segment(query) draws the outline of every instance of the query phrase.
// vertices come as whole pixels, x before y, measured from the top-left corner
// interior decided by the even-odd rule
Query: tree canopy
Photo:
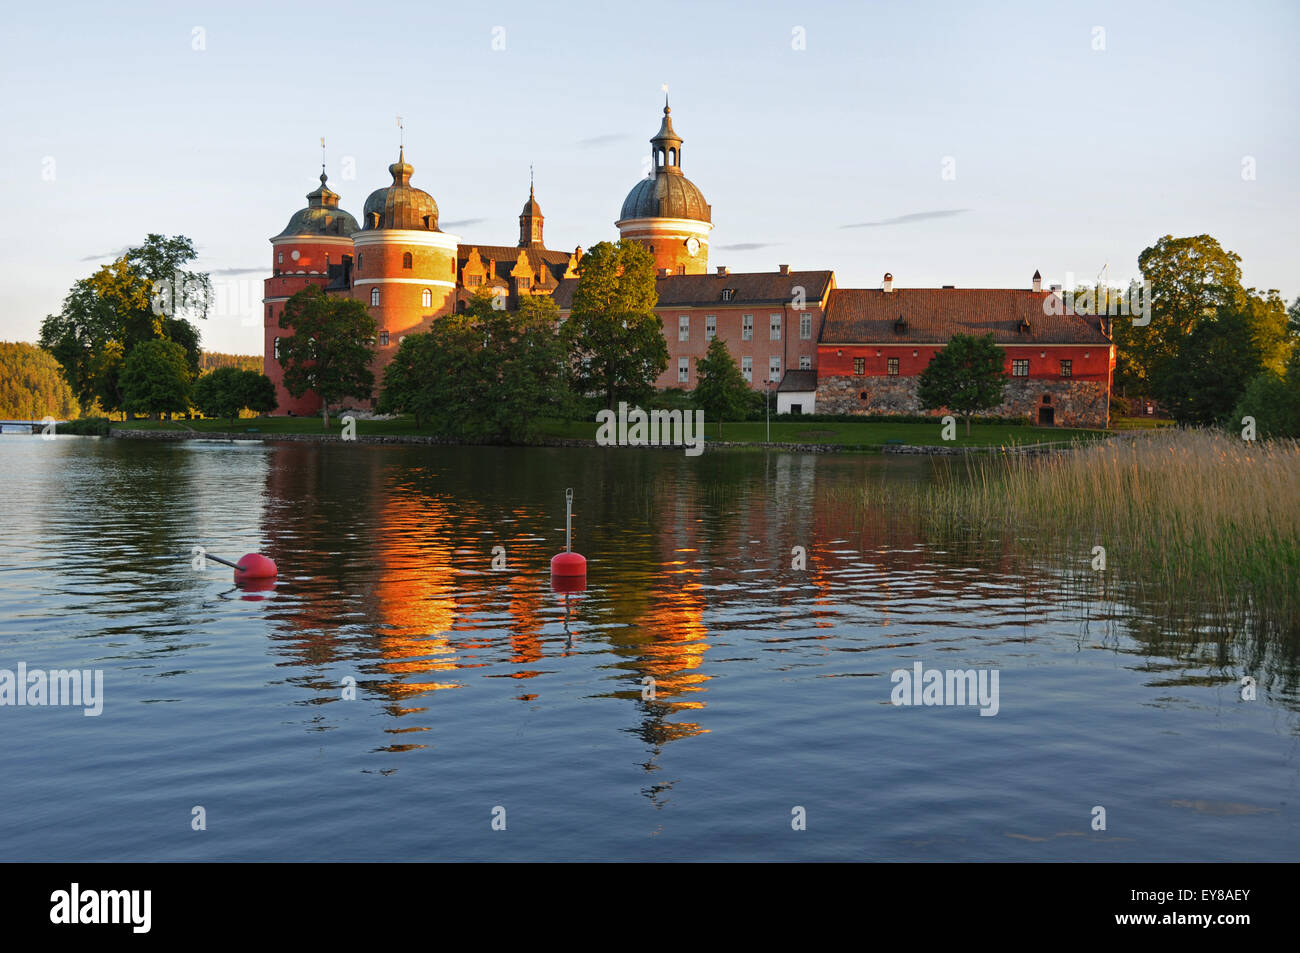
[[[978,411],[992,409],[1002,402],[1006,381],[1004,352],[996,345],[993,335],[976,336],[957,334],[951,337],[946,346],[935,354],[918,378],[918,398],[925,409],[948,409],[965,416],[968,436],[970,431],[970,416]]]
[[[375,381],[370,365],[374,358],[373,340],[377,330],[376,323],[362,303],[352,299],[327,295],[319,286],[310,285],[288,298],[278,326],[293,333],[280,339],[279,360],[284,372],[282,383],[290,395],[300,398],[310,390],[322,400],[323,427],[329,426],[329,405],[345,398],[369,399],[374,391]]]
[[[11,419],[40,420],[47,416],[60,420],[70,420],[79,416],[80,410],[76,399],[61,372],[60,365],[50,352],[31,344],[22,342],[0,342],[0,418]]]
[[[201,375],[195,383],[193,394],[194,405],[204,416],[225,417],[232,422],[245,409],[258,413],[269,413],[277,407],[277,401],[274,385],[268,377],[262,373],[233,366],[225,366]]]
[[[661,319],[655,310],[657,299],[653,254],[636,242],[621,240],[615,243],[603,242],[592,247],[578,263],[578,280],[569,317],[562,327],[562,337],[569,355],[572,387],[577,394],[600,393],[611,410],[619,399],[641,404],[653,393],[655,379],[668,367],[668,352]]]
[[[130,413],[147,413],[155,417],[163,413],[179,413],[189,410],[192,388],[192,376],[185,348],[174,342],[159,339],[143,342],[132,350],[122,362],[120,382],[123,397],[122,408]]]
[[[745,416],[748,408],[750,388],[734,358],[721,337],[715,336],[708,346],[705,357],[697,360],[697,372],[698,382],[692,396],[696,403],[710,416],[718,419],[718,433],[721,438],[723,420],[727,417],[739,419]]]

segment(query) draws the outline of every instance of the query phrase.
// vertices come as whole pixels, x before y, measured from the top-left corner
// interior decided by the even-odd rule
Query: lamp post
[[[765,414],[767,434],[766,442],[770,444],[770,394],[772,381],[769,374],[769,378],[766,383],[765,390]]]

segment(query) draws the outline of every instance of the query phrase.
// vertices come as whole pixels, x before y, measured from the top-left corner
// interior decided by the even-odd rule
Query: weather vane
[[[399,146],[404,149],[404,128],[403,119],[399,114],[397,117],[397,123],[399,130]]]
[[[326,156],[325,152],[326,142],[325,137],[320,137],[320,141],[322,152],[322,175],[326,175]]]

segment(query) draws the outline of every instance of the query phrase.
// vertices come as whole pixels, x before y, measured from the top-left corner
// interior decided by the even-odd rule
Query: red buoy
[[[257,553],[250,553],[241,558],[236,565],[234,575],[236,582],[274,578],[277,574],[277,568],[275,562],[269,558]]]
[[[569,487],[566,491],[566,547],[564,551],[555,555],[551,561],[552,589],[558,592],[575,592],[585,590],[586,564],[585,557],[571,550],[571,515],[573,495],[573,489]]]

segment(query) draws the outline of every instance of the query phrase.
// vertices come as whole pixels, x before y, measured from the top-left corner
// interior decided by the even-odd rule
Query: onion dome
[[[639,182],[629,193],[622,206],[619,220],[647,218],[677,218],[711,222],[711,209],[699,188],[683,175],[681,168],[681,151],[682,140],[673,129],[669,107],[666,102],[660,129],[651,140],[654,165],[653,175]]]
[[[285,229],[276,238],[293,236],[328,235],[349,236],[360,228],[353,216],[338,207],[340,196],[326,186],[327,176],[322,172],[319,187],[307,195],[309,206],[294,213]]]
[[[404,161],[404,150],[400,150],[398,162],[389,166],[389,171],[393,178],[393,185],[374,191],[366,200],[363,212],[364,230],[391,229],[425,230],[438,231],[438,208],[431,194],[410,185],[413,167]]]

